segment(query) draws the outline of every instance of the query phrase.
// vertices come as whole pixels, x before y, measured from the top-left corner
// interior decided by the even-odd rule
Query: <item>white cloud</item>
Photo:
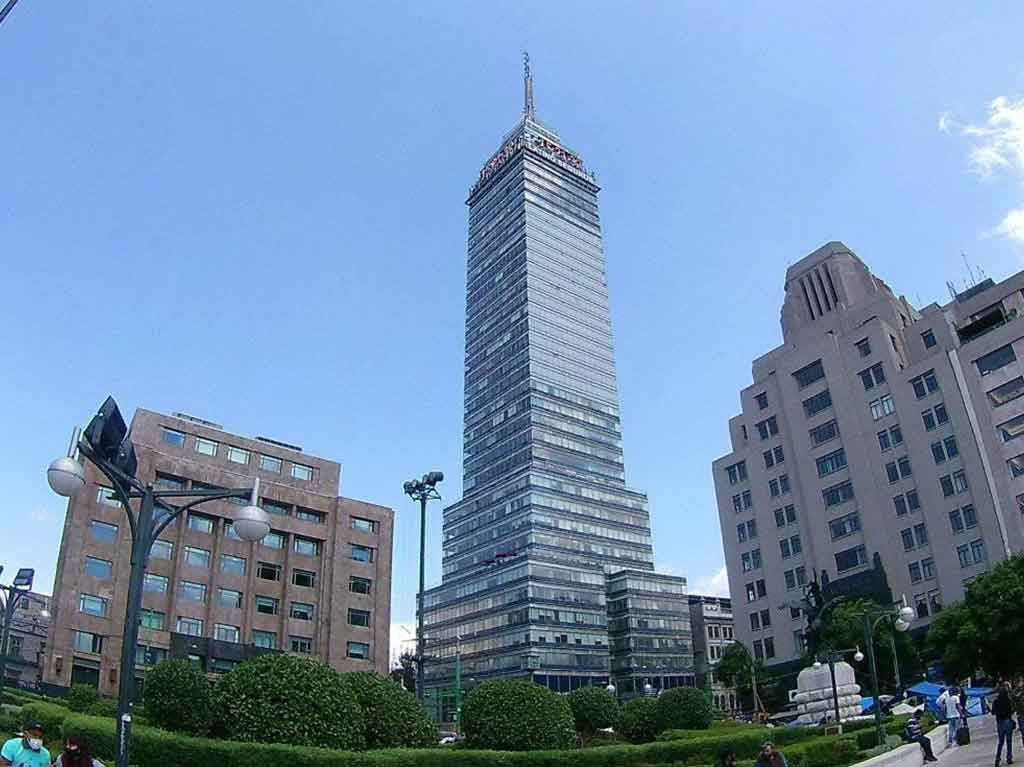
[[[723,566],[713,574],[701,576],[689,583],[688,591],[692,594],[726,597],[730,597],[727,568]]]
[[[40,508],[36,508],[29,513],[30,521],[42,523],[51,521],[53,517],[47,510]]]
[[[1024,198],[1024,97],[1015,101],[1000,95],[989,104],[988,118],[981,124],[966,124],[960,132],[972,141],[969,156],[971,171],[982,178],[989,178],[998,173],[1004,173],[1016,179],[1021,185],[1021,194]],[[999,225],[985,234],[991,236],[1007,237],[1024,247],[1024,204],[1006,213]],[[939,131],[948,132],[953,123],[948,112],[939,116]]]

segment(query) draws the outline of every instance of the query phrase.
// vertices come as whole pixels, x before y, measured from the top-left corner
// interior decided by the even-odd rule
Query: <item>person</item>
[[[86,742],[78,736],[70,735],[66,740],[65,749],[57,758],[52,767],[105,767],[100,761],[93,758]]]
[[[773,743],[765,741],[762,746],[754,767],[788,767],[788,763],[783,754],[775,749]]]
[[[735,751],[729,750],[722,755],[721,762],[722,767],[737,767],[737,757]]]
[[[938,697],[936,703],[938,710],[938,723],[943,724],[947,723],[946,707],[946,703],[949,693],[948,688],[942,688],[941,692]]]
[[[38,722],[32,722],[25,725],[21,736],[6,741],[0,751],[0,764],[4,767],[49,767],[51,761],[49,752],[43,745],[43,736],[44,732],[42,724]]]
[[[1022,747],[1024,747],[1024,677],[1018,677],[1012,694],[1012,698],[1017,716],[1017,724],[1021,734]]]
[[[945,706],[944,704],[948,730],[947,735],[948,745],[953,746],[957,744],[956,738],[957,732],[960,728],[962,723],[963,712],[960,705],[959,692],[955,686],[951,686],[948,691],[945,697]]]
[[[1014,723],[1012,718],[1013,714],[1013,705],[1010,695],[1008,682],[1001,682],[998,694],[992,706],[992,710],[996,720],[996,727],[998,738],[997,752],[995,758],[995,767],[1000,767],[1004,743],[1006,747],[1006,763],[1009,765],[1013,764],[1012,748]]]
[[[938,761],[934,755],[930,739],[925,735],[921,724],[922,710],[919,709],[914,712],[906,727],[905,734],[905,739],[909,742],[914,743],[918,743],[924,752],[924,762],[930,762]]]

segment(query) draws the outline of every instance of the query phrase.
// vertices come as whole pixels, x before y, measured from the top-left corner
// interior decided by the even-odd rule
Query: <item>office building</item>
[[[699,595],[689,595],[689,607],[698,685],[710,690],[714,706],[725,713],[731,714],[739,711],[740,705],[735,689],[724,685],[715,673],[715,667],[721,659],[725,648],[734,642],[734,627],[731,603],[729,598]]]
[[[732,452],[714,462],[713,469],[738,639],[769,664],[799,657],[805,620],[795,606],[779,609],[815,577],[833,594],[872,593],[878,598],[907,599],[918,614],[913,628],[921,630],[944,605],[962,599],[967,582],[1023,547],[1024,488],[1024,386],[1024,326],[1019,321],[1024,300],[1024,272],[997,284],[989,278],[954,296],[949,303],[916,308],[896,294],[842,243],[832,241],[787,269],[781,321],[783,344],[753,362],[753,384],[740,391],[741,413],[728,421]]]
[[[42,673],[47,644],[47,636],[49,624],[49,607],[50,599],[48,595],[32,592],[20,598],[12,617],[8,639],[8,650],[4,686],[36,687],[42,680]],[[0,627],[3,623],[3,615],[0,615]]]
[[[655,575],[646,496],[625,484],[618,397],[596,181],[577,153],[565,145],[554,130],[538,121],[533,108],[532,79],[527,71],[525,113],[484,166],[469,195],[465,377],[463,498],[443,512],[443,583],[426,594],[428,687],[439,696],[452,685],[455,653],[461,652],[464,679],[479,681],[498,676],[527,676],[559,692],[612,680],[627,695],[659,664],[665,685],[693,683],[688,610],[642,632],[623,631],[610,648],[608,601],[619,599],[619,587],[630,592],[629,605],[651,599],[645,592],[667,592],[684,599],[686,579]],[[622,570],[632,572],[626,581],[607,577]]]
[[[139,409],[130,423],[139,464],[137,478],[160,488],[239,488],[260,480],[260,506],[271,515],[272,531],[258,543],[242,542],[231,528],[235,501],[208,501],[168,526],[153,546],[146,571],[135,673],[168,657],[188,657],[209,672],[227,671],[255,653],[281,651],[313,656],[340,670],[388,671],[393,515],[391,509],[339,496],[341,465],[306,453],[298,447],[262,437],[252,439],[225,432],[219,425],[179,414],[169,415]],[[86,487],[69,503],[60,550],[44,680],[55,685],[94,684],[105,694],[116,694],[129,570],[130,535],[125,515],[98,471],[88,463]]]

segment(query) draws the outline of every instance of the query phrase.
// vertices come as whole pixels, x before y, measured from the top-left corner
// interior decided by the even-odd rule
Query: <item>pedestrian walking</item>
[[[947,741],[949,746],[953,746],[958,745],[957,734],[961,728],[965,714],[960,704],[959,693],[958,689],[954,686],[950,686],[943,697],[943,703],[942,707],[946,717],[947,723]]]
[[[1000,767],[1004,743],[1006,748],[1006,765],[1013,765],[1012,742],[1015,725],[1013,718],[1014,711],[1008,683],[1004,681],[1000,684],[998,693],[992,708],[996,721],[998,740],[997,750],[995,758],[995,767]]]
[[[1014,707],[1017,717],[1017,726],[1021,734],[1022,748],[1024,748],[1024,677],[1018,677],[1016,681],[1015,687],[1011,696],[1013,701]]]

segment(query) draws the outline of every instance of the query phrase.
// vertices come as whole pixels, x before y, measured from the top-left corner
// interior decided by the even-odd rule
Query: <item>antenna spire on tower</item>
[[[532,74],[530,66],[530,60],[528,52],[524,52],[523,56],[524,66],[524,114],[527,120],[535,120]]]

